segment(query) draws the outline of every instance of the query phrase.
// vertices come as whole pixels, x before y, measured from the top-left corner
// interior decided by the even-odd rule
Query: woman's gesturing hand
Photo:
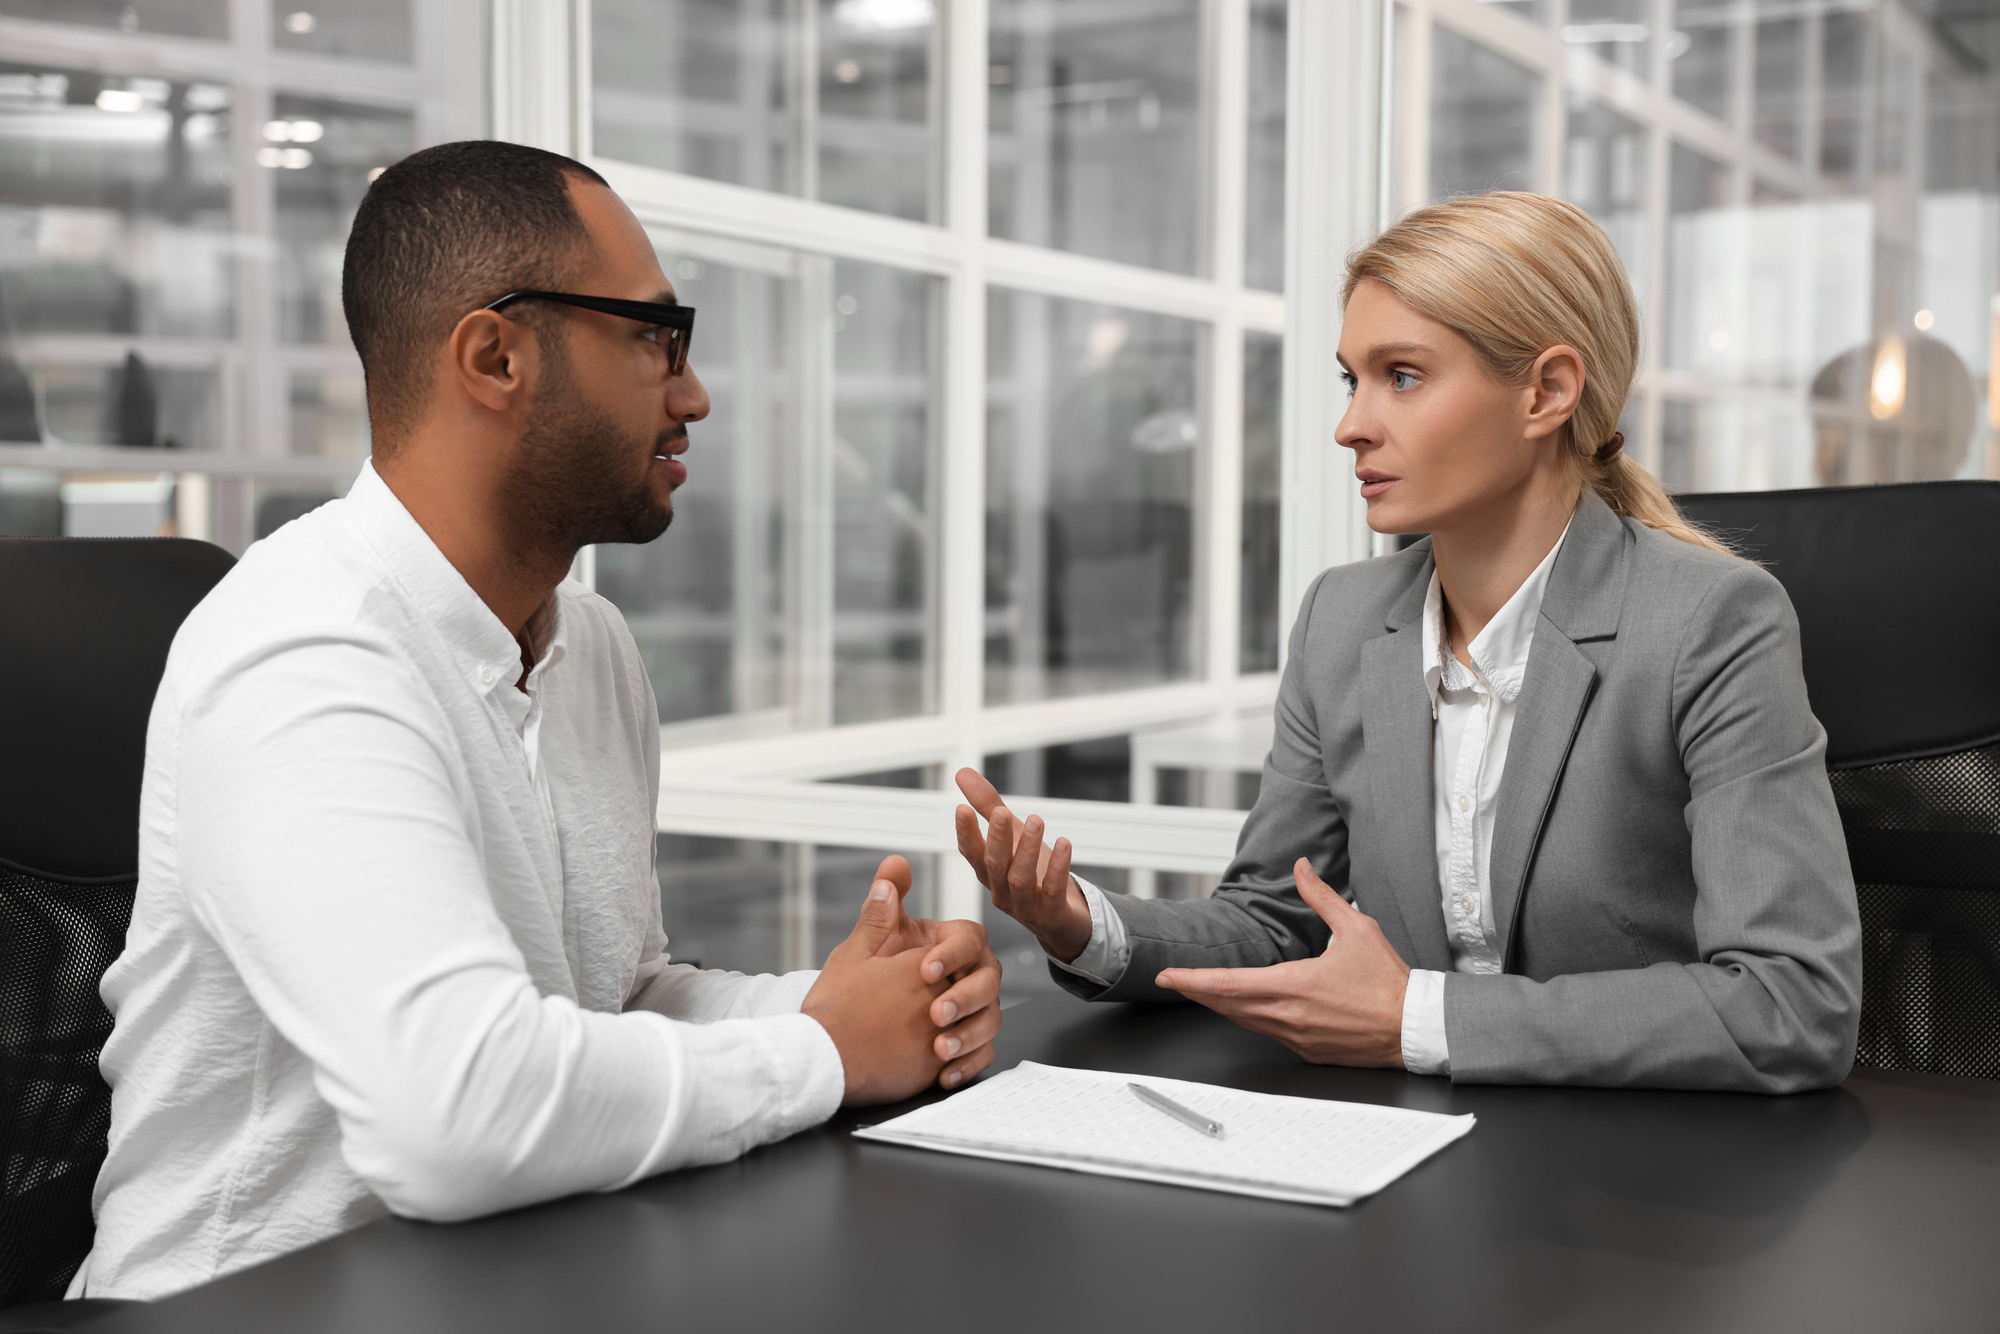
[[[1298,891],[1330,927],[1331,935],[1326,951],[1315,957],[1258,968],[1224,969],[1168,968],[1159,973],[1156,983],[1211,1008],[1246,1029],[1270,1036],[1310,1062],[1355,1066],[1401,1067],[1401,1016],[1410,970],[1374,921],[1325,884],[1302,857],[1293,868]]]
[[[975,770],[966,767],[957,773],[956,782],[970,803],[956,808],[956,832],[960,851],[990,895],[994,906],[1028,928],[1048,955],[1067,963],[1075,959],[1089,942],[1092,930],[1088,905],[1070,875],[1071,849],[1068,839],[1057,839],[1052,847],[1042,842],[1044,827],[1039,815],[1020,821],[1001,800],[995,788]],[[979,820],[983,817],[988,827],[982,836]]]

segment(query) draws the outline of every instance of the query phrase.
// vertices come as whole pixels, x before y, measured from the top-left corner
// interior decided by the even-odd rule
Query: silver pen
[[[1128,1088],[1147,1104],[1171,1116],[1210,1138],[1219,1139],[1224,1138],[1224,1126],[1219,1122],[1206,1117],[1170,1099],[1150,1088],[1134,1083],[1128,1083]]]

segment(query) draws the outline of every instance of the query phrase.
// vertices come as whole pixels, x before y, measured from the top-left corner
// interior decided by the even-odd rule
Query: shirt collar
[[[365,461],[343,504],[349,521],[381,558],[395,582],[405,591],[426,621],[436,630],[476,691],[487,696],[497,687],[511,687],[522,675],[522,646],[443,554],[374,469]],[[563,654],[564,638],[558,590],[531,616],[526,632],[537,675],[555,664]]]
[[[1435,720],[1442,690],[1480,689],[1496,695],[1502,703],[1511,703],[1518,695],[1523,682],[1535,628],[1551,570],[1568,534],[1568,524],[1562,536],[1470,645],[1471,670],[1449,653],[1442,618],[1442,590],[1434,562],[1422,616],[1424,679]]]

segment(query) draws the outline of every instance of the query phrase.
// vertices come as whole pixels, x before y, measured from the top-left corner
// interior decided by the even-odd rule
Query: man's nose
[[[705,387],[690,363],[681,373],[670,381],[667,412],[675,420],[683,423],[703,420],[710,412],[710,401]]]

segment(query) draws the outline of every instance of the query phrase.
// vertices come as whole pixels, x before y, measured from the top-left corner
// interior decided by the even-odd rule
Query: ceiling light
[[[134,113],[143,109],[144,101],[139,93],[127,90],[107,88],[99,92],[94,102],[98,108],[109,112]]]
[[[1891,336],[1880,343],[1870,383],[1870,412],[1875,419],[1885,421],[1898,415],[1904,405],[1907,386],[1907,362],[1904,344],[1900,338]]]
[[[1934,313],[1927,309],[1917,311],[1913,321],[1917,330],[1927,332],[1934,326],[1935,320]]]
[[[859,82],[862,76],[862,68],[859,61],[851,58],[844,58],[836,62],[833,71],[835,79],[841,84],[853,84]]]
[[[297,11],[288,15],[284,21],[284,26],[288,32],[298,35],[312,34],[317,28],[317,19],[311,12]]]
[[[832,16],[835,23],[850,29],[879,32],[903,30],[929,26],[934,21],[935,11],[933,0],[838,0],[834,7]]]

